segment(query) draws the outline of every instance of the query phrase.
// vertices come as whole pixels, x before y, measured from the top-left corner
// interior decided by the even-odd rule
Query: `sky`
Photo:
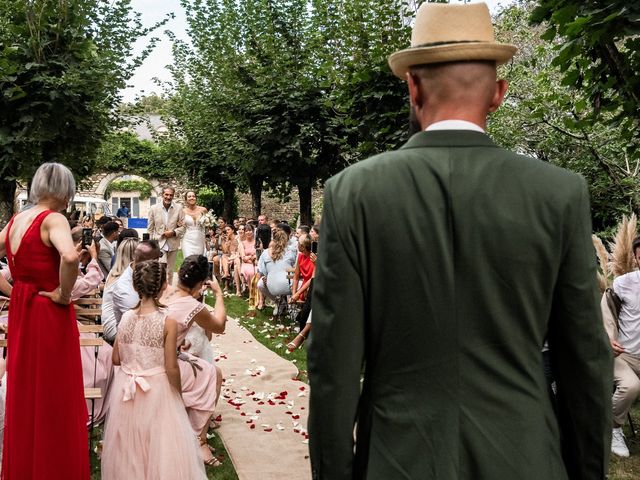
[[[170,30],[180,39],[188,41],[186,17],[179,0],[131,0],[133,9],[141,13],[143,24],[149,26],[160,20],[170,13],[174,12],[175,18],[170,20],[165,26],[155,32],[152,36],[157,36],[161,38],[155,49],[138,69],[135,74],[129,81],[130,87],[121,92],[125,102],[133,102],[137,97],[153,93],[162,94],[162,89],[155,84],[153,79],[156,78],[164,82],[170,81],[171,77],[168,71],[165,67],[173,62],[171,50],[171,43],[164,33],[165,30]],[[492,12],[499,8],[499,5],[508,5],[514,0],[485,0]],[[134,53],[141,51],[149,39],[142,39],[135,44]],[[472,0],[473,4],[479,0]]]

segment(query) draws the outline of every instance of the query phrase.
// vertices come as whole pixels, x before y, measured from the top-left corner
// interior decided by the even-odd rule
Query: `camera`
[[[86,247],[90,246],[93,240],[93,229],[89,228],[83,228],[82,231],[82,247]]]
[[[311,252],[315,254],[317,254],[318,248],[318,242],[311,242]]]
[[[151,240],[150,239],[150,234],[148,233],[143,233],[142,236],[142,240],[145,241]]]

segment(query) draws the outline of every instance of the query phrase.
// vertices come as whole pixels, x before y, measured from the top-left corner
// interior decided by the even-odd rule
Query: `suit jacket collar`
[[[401,149],[432,147],[491,147],[498,148],[488,135],[479,132],[467,130],[435,130],[433,131],[426,131],[420,132],[412,136],[406,144],[401,147]]]

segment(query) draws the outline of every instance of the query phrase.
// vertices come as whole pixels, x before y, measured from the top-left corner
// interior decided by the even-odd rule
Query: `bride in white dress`
[[[185,217],[185,225],[186,229],[182,241],[182,247],[183,257],[185,258],[191,255],[204,255],[205,251],[205,229],[202,221],[203,215],[207,212],[206,208],[197,205],[197,198],[195,192],[189,190],[185,196],[185,205],[184,209]]]

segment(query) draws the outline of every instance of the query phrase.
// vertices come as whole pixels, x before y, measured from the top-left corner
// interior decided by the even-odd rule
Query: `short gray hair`
[[[67,167],[59,163],[50,162],[42,164],[37,170],[31,182],[29,193],[29,202],[34,205],[46,198],[51,198],[62,201],[70,202],[75,195],[76,184],[72,173]]]

